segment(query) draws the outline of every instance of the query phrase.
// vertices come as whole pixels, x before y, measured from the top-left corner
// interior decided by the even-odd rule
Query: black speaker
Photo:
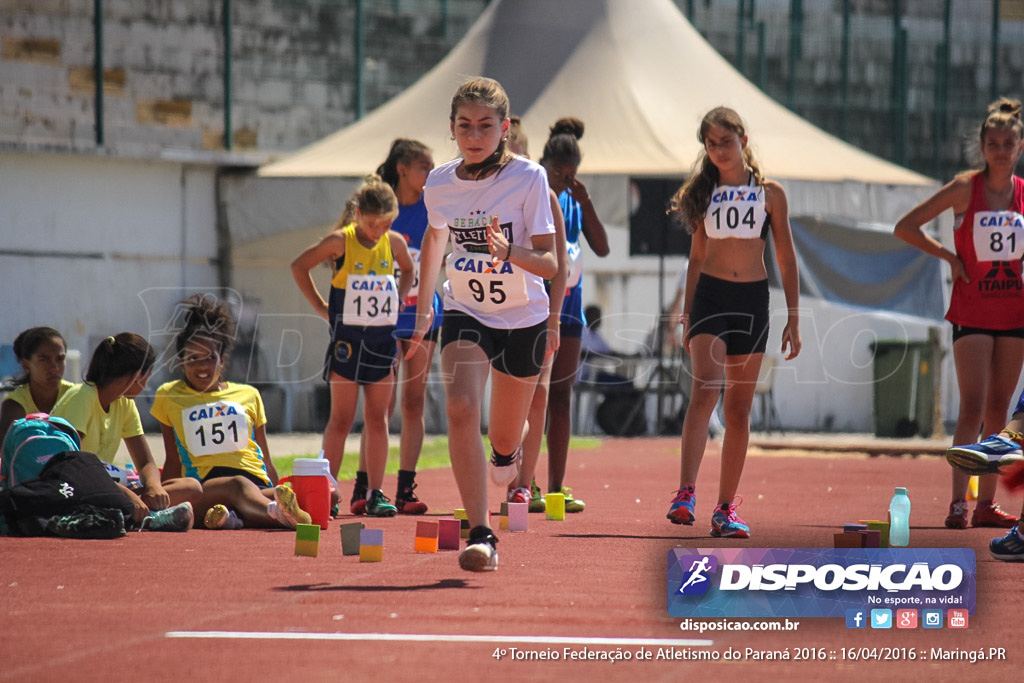
[[[630,235],[629,246],[630,256],[644,255],[689,256],[692,238],[676,215],[667,213],[670,200],[682,183],[683,179],[655,178],[632,178],[630,182],[629,202],[630,218]]]

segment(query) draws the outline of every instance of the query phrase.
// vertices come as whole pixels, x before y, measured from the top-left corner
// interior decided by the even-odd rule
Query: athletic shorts
[[[441,349],[453,342],[461,340],[469,341],[479,346],[487,356],[493,368],[505,374],[516,377],[532,377],[539,374],[545,357],[547,322],[542,322],[527,328],[505,330],[488,327],[473,317],[460,311],[446,310],[441,329]]]
[[[428,331],[424,338],[425,341],[436,342],[438,341],[440,334],[440,325],[433,328]],[[408,340],[412,338],[413,334],[413,330],[396,329],[394,335],[396,339]]]
[[[329,381],[329,371],[344,378],[362,385],[373,384],[386,378],[392,371],[397,359],[397,341],[389,334],[385,336],[377,336],[359,341],[340,339],[333,340],[327,352],[326,369],[324,379]]]
[[[1024,338],[1024,327],[1002,330],[996,330],[973,327],[968,327],[953,323],[952,326],[952,339],[954,342],[963,337],[971,335],[986,335],[995,338],[1005,337],[1014,338]]]
[[[766,350],[769,325],[769,290],[767,280],[748,282],[736,282],[717,278],[701,273],[695,288],[692,305],[689,315],[690,323],[688,338],[703,334],[710,334],[725,341],[727,355],[732,356],[762,353]]]
[[[559,331],[560,337],[567,338],[573,338],[578,339],[582,338],[582,332],[584,325],[581,323],[569,323],[561,322]]]
[[[267,481],[261,479],[252,473],[244,470],[225,466],[217,466],[212,468],[201,481],[206,482],[213,479],[240,476],[245,478],[251,481],[261,489],[269,488],[273,486]]]

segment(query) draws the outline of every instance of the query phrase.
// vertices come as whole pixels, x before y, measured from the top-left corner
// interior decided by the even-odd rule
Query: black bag
[[[25,536],[47,535],[50,524],[50,534],[70,536],[75,528],[81,528],[84,533],[78,537],[109,538],[124,535],[123,524],[118,534],[115,523],[119,515],[122,520],[133,520],[133,502],[108,474],[102,462],[92,453],[77,451],[66,451],[54,455],[45,465],[37,478],[25,481],[0,493],[0,513],[6,520],[9,534]],[[53,517],[80,516],[84,514],[93,518],[98,514],[101,520],[88,523],[58,523]],[[55,533],[59,528],[65,533]]]

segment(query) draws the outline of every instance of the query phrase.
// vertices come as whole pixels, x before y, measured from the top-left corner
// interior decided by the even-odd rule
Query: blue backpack
[[[0,491],[7,489],[26,481],[38,478],[46,462],[55,454],[66,451],[79,451],[81,443],[77,430],[63,418],[51,416],[44,413],[35,413],[13,422],[5,437],[0,455]]]

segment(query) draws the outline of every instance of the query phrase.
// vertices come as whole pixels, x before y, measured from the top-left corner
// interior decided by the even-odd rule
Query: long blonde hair
[[[671,199],[669,211],[680,213],[687,230],[691,235],[702,222],[706,211],[710,203],[712,193],[719,180],[719,173],[717,168],[711,161],[704,146],[707,133],[713,127],[720,127],[733,132],[741,138],[746,135],[744,123],[738,113],[728,107],[718,107],[708,112],[702,119],[698,132],[698,139],[703,147],[691,174]],[[748,144],[743,150],[743,158],[745,163],[752,171],[756,185],[763,185],[762,173]]]

